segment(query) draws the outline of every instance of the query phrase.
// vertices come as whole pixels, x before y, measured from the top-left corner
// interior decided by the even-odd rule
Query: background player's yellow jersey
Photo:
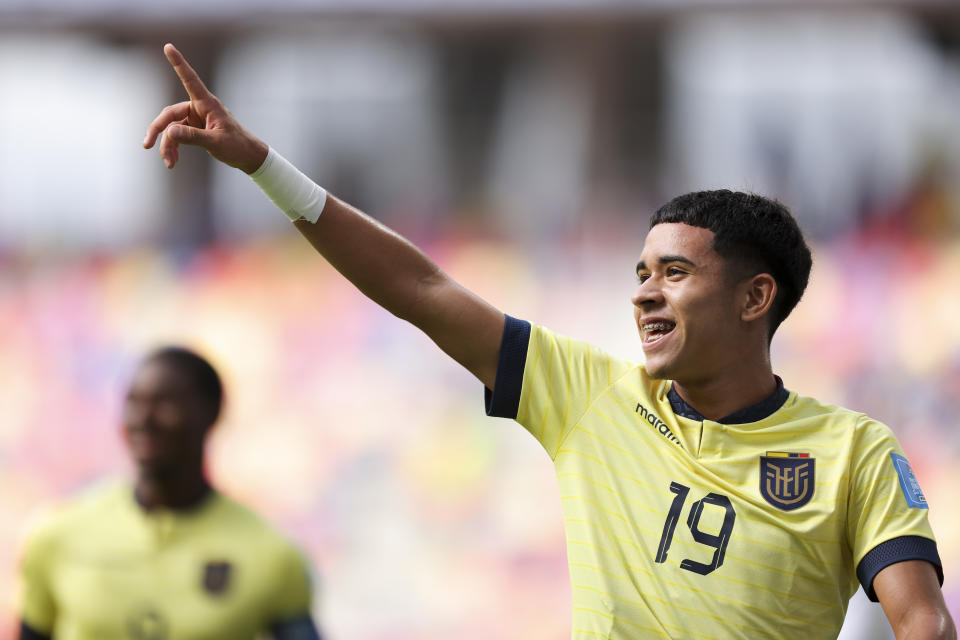
[[[873,599],[872,578],[886,565],[908,559],[930,560],[940,573],[940,562],[927,517],[926,502],[890,429],[861,414],[798,396],[780,387],[771,398],[718,422],[706,420],[680,398],[669,381],[650,379],[643,366],[616,359],[595,348],[508,317],[494,392],[487,392],[488,413],[517,419],[539,440],[554,461],[562,498],[573,599],[574,638],[836,638],[859,578]]]
[[[130,486],[112,486],[92,492],[65,507],[29,536],[24,554],[22,620],[30,629],[59,640],[238,640],[255,638],[275,625],[305,620],[308,638],[317,637],[310,621],[311,590],[307,569],[301,553],[253,512],[213,491],[191,510],[144,510],[137,504]]]

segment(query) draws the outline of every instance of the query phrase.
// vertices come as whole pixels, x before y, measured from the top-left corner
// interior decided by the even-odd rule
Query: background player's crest
[[[225,593],[229,587],[232,565],[228,562],[220,561],[218,562],[209,562],[204,566],[203,584],[204,588],[208,593],[217,595]]]
[[[760,458],[760,493],[767,502],[782,510],[794,510],[807,504],[814,494],[815,460],[805,453],[768,452]]]

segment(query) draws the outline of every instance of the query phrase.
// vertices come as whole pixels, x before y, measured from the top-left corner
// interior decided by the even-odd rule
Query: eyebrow
[[[695,263],[686,257],[679,255],[665,255],[658,258],[657,262],[661,265],[677,262],[683,263],[691,266],[692,267],[696,267]],[[636,268],[637,272],[648,269],[646,263],[642,260],[637,263]]]

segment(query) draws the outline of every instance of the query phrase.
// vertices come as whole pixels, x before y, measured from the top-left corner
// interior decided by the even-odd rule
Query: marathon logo
[[[640,415],[640,417],[648,423],[662,435],[670,441],[679,446],[681,446],[679,439],[675,436],[667,425],[656,415],[638,402],[634,411]]]

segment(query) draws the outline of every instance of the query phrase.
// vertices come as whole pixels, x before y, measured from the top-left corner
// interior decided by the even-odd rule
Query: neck
[[[778,384],[768,358],[761,363],[744,363],[724,368],[722,375],[694,381],[675,381],[674,386],[681,398],[707,419],[716,421],[764,400],[774,393]]]
[[[135,496],[138,503],[145,509],[149,511],[157,508],[180,509],[188,508],[198,504],[211,489],[203,473],[201,467],[187,471],[179,469],[177,473],[165,474],[148,472],[143,470],[139,472],[135,486]]]

